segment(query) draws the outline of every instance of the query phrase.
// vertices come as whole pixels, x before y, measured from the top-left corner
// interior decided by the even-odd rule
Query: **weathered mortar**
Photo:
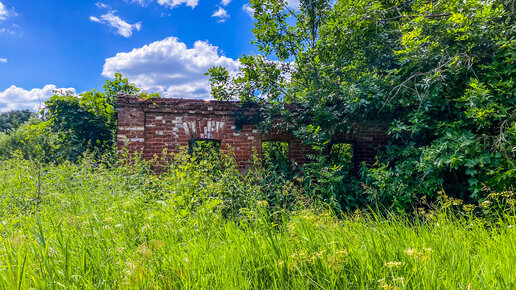
[[[150,159],[155,155],[159,155],[166,148],[168,152],[178,152],[181,147],[187,147],[192,139],[198,140],[207,139],[219,141],[221,150],[226,150],[227,145],[231,146],[239,166],[244,168],[250,165],[252,161],[253,148],[261,156],[262,141],[285,141],[289,143],[289,155],[292,161],[302,164],[308,162],[307,154],[314,153],[299,140],[291,137],[288,133],[281,134],[269,132],[261,133],[256,124],[241,124],[238,116],[249,116],[250,118],[258,113],[258,108],[242,108],[238,102],[177,99],[168,98],[144,100],[129,95],[118,95],[117,99],[118,119],[117,145],[119,150],[126,147],[130,153],[142,152],[145,159]],[[377,149],[383,147],[387,140],[386,128],[383,124],[370,123],[366,124],[357,124],[353,130],[340,135],[333,141],[339,143],[352,143],[354,147],[354,162],[356,166],[364,161],[370,164],[374,162]]]

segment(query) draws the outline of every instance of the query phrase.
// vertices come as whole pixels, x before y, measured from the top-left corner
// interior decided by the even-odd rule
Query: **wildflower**
[[[409,248],[404,251],[404,253],[410,256],[418,258],[427,258],[427,256],[423,253],[419,252],[417,249]]]
[[[26,236],[22,234],[18,234],[20,235],[17,235],[12,238],[11,239],[11,245],[15,248],[17,248],[24,245],[26,241]]]
[[[452,203],[452,204],[456,206],[461,205],[462,205],[463,201],[459,199],[454,199]]]
[[[475,205],[467,204],[469,205],[463,205],[463,210],[467,212],[473,212],[471,211],[475,210]]]
[[[248,215],[248,216],[252,214],[252,211],[250,209],[246,208],[240,208],[239,211],[240,214],[244,215]]]
[[[276,266],[280,268],[284,266],[283,265],[286,263],[282,260],[277,260],[276,262]]]
[[[148,242],[149,247],[153,250],[158,250],[164,247],[164,243],[162,241],[153,239]]]
[[[151,226],[149,224],[145,224],[142,228],[141,231],[144,232],[151,230]]]
[[[384,264],[384,266],[388,268],[396,268],[401,267],[405,265],[405,262],[395,261],[391,261]]]
[[[51,257],[55,257],[57,256],[57,252],[56,251],[53,247],[49,247],[48,250],[48,255]]]
[[[130,261],[126,263],[126,267],[124,271],[125,272],[125,276],[122,281],[122,284],[125,285],[137,284],[141,283],[143,277],[147,276],[147,271],[136,261]]]
[[[131,209],[132,207],[133,209],[134,204],[135,203],[131,201],[127,201],[122,203],[122,207],[127,210]]]
[[[403,289],[401,288],[400,287],[386,284],[385,284],[384,285],[380,285],[380,288],[385,289],[394,290]]]
[[[142,244],[137,248],[135,252],[139,254],[141,254],[142,257],[149,258],[152,256],[152,249],[147,246],[146,244]]]

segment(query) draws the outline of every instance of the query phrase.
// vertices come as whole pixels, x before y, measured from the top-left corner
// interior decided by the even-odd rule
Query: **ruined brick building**
[[[301,164],[309,162],[307,155],[312,151],[299,140],[294,138],[289,133],[267,132],[262,132],[255,123],[241,124],[242,116],[250,118],[258,113],[258,108],[242,108],[238,102],[226,101],[211,101],[167,98],[143,100],[133,96],[119,95],[117,99],[118,123],[117,143],[119,150],[125,147],[132,153],[137,151],[142,152],[145,159],[151,159],[155,154],[159,155],[166,147],[169,152],[177,152],[182,148],[191,146],[192,142],[200,140],[216,142],[221,150],[226,150],[227,144],[231,146],[240,167],[244,168],[251,163],[253,149],[262,155],[262,142],[279,141],[288,142],[288,157],[294,162]],[[384,145],[387,140],[386,128],[383,124],[368,123],[355,125],[353,130],[340,134],[332,143],[347,143],[353,145],[353,160],[355,167],[362,162],[374,162],[376,151]]]

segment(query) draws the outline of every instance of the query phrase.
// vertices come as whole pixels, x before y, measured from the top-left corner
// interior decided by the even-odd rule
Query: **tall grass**
[[[258,288],[277,289],[378,289],[445,289],[516,288],[516,237],[515,218],[509,214],[489,223],[473,217],[456,217],[445,212],[435,213],[432,218],[415,220],[406,217],[356,213],[338,217],[329,210],[298,198],[294,203],[291,197],[302,195],[294,185],[286,183],[276,187],[267,184],[274,177],[257,171],[243,176],[233,167],[229,166],[213,174],[204,169],[202,162],[177,162],[162,168],[163,174],[157,175],[149,172],[145,164],[137,162],[131,165],[107,166],[86,159],[78,164],[66,163],[39,168],[20,158],[0,162],[0,289],[53,288],[81,288],[254,289]],[[283,200],[291,200],[274,205],[264,200],[271,195],[270,188]]]

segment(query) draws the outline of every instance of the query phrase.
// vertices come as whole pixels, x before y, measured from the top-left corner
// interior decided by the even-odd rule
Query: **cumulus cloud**
[[[2,21],[6,19],[7,19],[8,14],[9,14],[5,6],[1,1],[0,4],[0,21]]]
[[[146,90],[153,92],[159,92],[166,97],[191,98],[210,98],[209,84],[208,77],[204,75],[211,66],[222,66],[233,72],[239,67],[237,61],[219,54],[218,48],[204,41],[196,41],[193,48],[189,48],[175,37],[170,37],[124,53],[118,53],[113,57],[106,59],[103,69],[102,75],[109,78],[114,78],[116,72],[120,72],[131,81]]]
[[[244,4],[242,8],[242,9],[245,13],[251,17],[255,16],[254,15],[254,9],[248,4]]]
[[[221,5],[226,6],[232,1],[230,0],[221,0]]]
[[[160,5],[170,8],[174,8],[180,5],[185,5],[194,8],[198,5],[198,0],[157,0],[156,2]],[[151,0],[132,0],[129,2],[135,3],[141,6],[145,6],[149,3],[153,1]]]
[[[99,18],[94,16],[90,16],[90,20],[94,22],[106,24],[115,29],[117,33],[127,38],[132,36],[134,30],[140,31],[142,23],[138,22],[134,24],[130,24],[120,18],[120,17],[114,14],[118,11],[109,11],[108,13],[103,15]]]
[[[33,111],[37,111],[43,106],[45,101],[55,94],[55,91],[67,91],[75,94],[76,92],[74,88],[58,88],[54,85],[49,84],[41,88],[35,88],[29,91],[15,86],[14,85],[10,87],[3,91],[0,91],[0,112],[5,112],[15,110],[29,109]]]
[[[180,5],[184,4],[189,7],[194,8],[198,5],[198,0],[157,0],[158,4],[169,7],[169,8],[173,8]]]
[[[7,59],[5,58],[0,58],[0,63],[7,63]]]
[[[221,7],[219,7],[219,9],[213,12],[212,17],[218,18],[220,19],[216,22],[220,22],[221,23],[226,21],[226,19],[230,17],[230,15],[226,10]]]

